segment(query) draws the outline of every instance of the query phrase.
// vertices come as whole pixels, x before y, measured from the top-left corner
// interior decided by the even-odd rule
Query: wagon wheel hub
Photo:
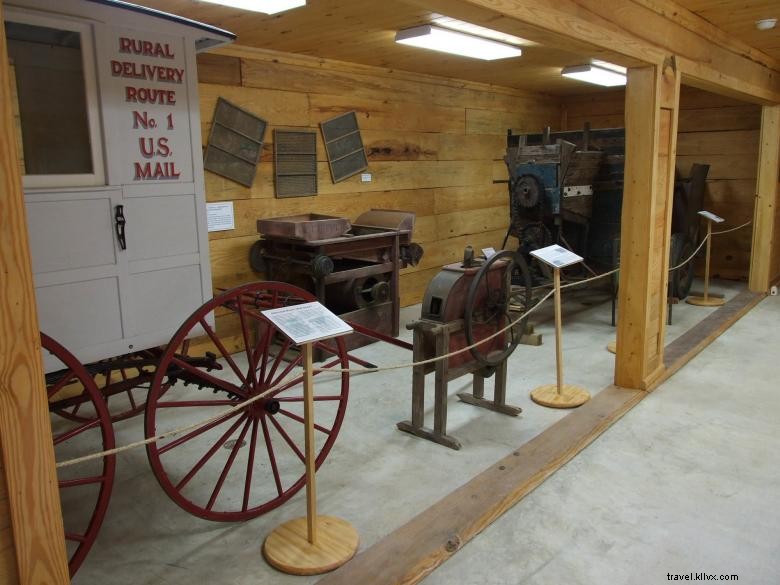
[[[275,399],[271,399],[264,401],[263,408],[265,412],[271,415],[274,415],[278,413],[281,407],[280,402]]]

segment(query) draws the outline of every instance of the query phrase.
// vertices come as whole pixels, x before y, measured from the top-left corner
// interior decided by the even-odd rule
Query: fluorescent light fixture
[[[626,76],[624,72],[617,71],[611,68],[607,68],[594,64],[586,64],[582,65],[565,67],[560,71],[562,76],[571,78],[590,83],[608,87],[622,86],[626,84]]]
[[[274,14],[302,6],[306,5],[306,0],[202,0],[202,1],[250,11],[260,12],[267,14]]]
[[[503,43],[431,25],[423,25],[399,31],[395,38],[396,42],[414,46],[468,57],[486,60],[494,60],[520,56],[522,52],[520,48]]]
[[[433,14],[431,20],[431,24],[441,27],[505,43],[512,45],[526,46],[535,44],[526,39],[478,25],[456,19],[443,15]]]

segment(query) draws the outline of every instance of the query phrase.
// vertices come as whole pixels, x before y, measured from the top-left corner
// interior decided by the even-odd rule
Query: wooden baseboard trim
[[[317,585],[353,585],[359,583],[370,583],[374,585],[414,585],[432,572],[473,538],[575,456],[649,394],[645,391],[608,386],[587,403],[571,413],[378,542],[359,554],[350,562],[318,581]],[[655,386],[672,375],[766,296],[745,291],[706,318],[688,332],[667,346],[665,353],[666,372],[656,381]]]
[[[649,389],[655,388],[670,377],[697,355],[737,321],[766,297],[766,293],[756,293],[748,291],[744,291],[719,308],[688,331],[667,345],[664,352],[664,363],[666,368],[662,375],[652,383]]]

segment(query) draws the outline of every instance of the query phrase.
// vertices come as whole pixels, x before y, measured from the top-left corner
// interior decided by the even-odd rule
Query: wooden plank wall
[[[681,92],[677,152],[677,170],[684,176],[688,176],[692,162],[703,162],[711,165],[705,195],[705,207],[726,218],[729,226],[736,226],[752,219],[756,184],[756,175],[761,113],[761,107],[689,87],[683,87]],[[564,98],[564,119],[567,129],[580,129],[587,120],[593,128],[623,126],[624,90],[602,94]],[[752,231],[750,227],[740,231],[715,237],[713,241],[712,274],[721,278],[746,280],[749,272]],[[780,256],[775,263],[775,274],[780,275]]]
[[[459,259],[466,243],[477,248],[500,245],[509,221],[507,185],[492,182],[507,177],[503,158],[506,130],[539,131],[547,124],[560,125],[560,107],[557,100],[516,90],[260,50],[232,47],[219,53],[198,56],[203,142],[207,140],[216,101],[219,96],[269,121],[265,147],[254,185],[249,189],[207,171],[206,188],[208,201],[233,200],[236,217],[236,230],[210,233],[210,247],[214,287],[228,287],[260,278],[248,267],[248,250],[256,238],[256,219],[312,212],[355,218],[371,207],[410,210],[417,214],[414,238],[426,251],[421,265],[405,270],[401,280],[402,306],[419,302],[427,284],[442,265]],[[356,110],[373,180],[363,184],[358,176],[333,185],[321,141],[318,136],[319,196],[276,200],[273,187],[272,140],[273,128],[300,128],[318,130],[318,123],[348,111]]]

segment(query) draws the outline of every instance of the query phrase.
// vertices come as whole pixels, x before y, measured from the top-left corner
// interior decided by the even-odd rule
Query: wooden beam
[[[48,585],[69,583],[59,492],[54,464],[54,452],[46,396],[24,204],[11,108],[9,67],[4,28],[0,26],[0,142],[4,145],[0,152],[0,272],[3,278],[0,287],[0,337],[3,341],[3,350],[0,354],[0,439],[10,510],[12,531],[16,557],[18,583]],[[2,0],[0,0],[0,23],[3,19]]]
[[[765,298],[766,294],[744,291],[713,312],[687,332],[676,339],[665,348],[664,360],[666,368],[662,376],[655,382],[656,386],[670,377],[697,355]]]
[[[602,390],[591,400],[438,502],[339,569],[318,581],[318,585],[351,585],[369,583],[373,585],[409,585],[419,582],[521,499],[587,446],[646,395],[643,391],[622,389],[613,386]]]
[[[446,14],[456,17],[476,8],[486,9],[495,15],[494,19],[509,17],[525,23],[532,24],[550,34],[555,34],[592,45],[594,58],[601,51],[607,51],[650,64],[661,65],[670,54],[678,57],[678,66],[683,76],[701,88],[721,92],[726,91],[733,95],[766,104],[780,103],[780,76],[775,68],[766,65],[768,57],[760,61],[754,60],[751,52],[741,45],[733,44],[722,46],[708,36],[701,34],[703,28],[691,24],[691,20],[671,18],[669,12],[650,5],[646,0],[559,0],[555,2],[539,2],[535,0],[406,0],[434,8],[446,1],[448,8]]]
[[[735,53],[775,70],[780,70],[780,61],[740,40],[716,26],[704,18],[672,0],[633,0],[638,4],[648,8],[670,20],[676,21],[687,29],[724,47]]]
[[[753,237],[749,283],[750,290],[756,292],[765,292],[769,289],[773,256],[780,254],[778,247],[780,240],[774,232],[774,228],[778,202],[778,167],[780,163],[780,106],[763,106],[762,113],[755,204],[754,211]]]
[[[620,287],[619,292],[620,318],[618,322],[615,382],[619,387],[646,388],[663,372],[663,351],[668,273],[672,197],[680,75],[671,61],[666,66],[629,69],[626,93],[626,162],[621,227]]]

